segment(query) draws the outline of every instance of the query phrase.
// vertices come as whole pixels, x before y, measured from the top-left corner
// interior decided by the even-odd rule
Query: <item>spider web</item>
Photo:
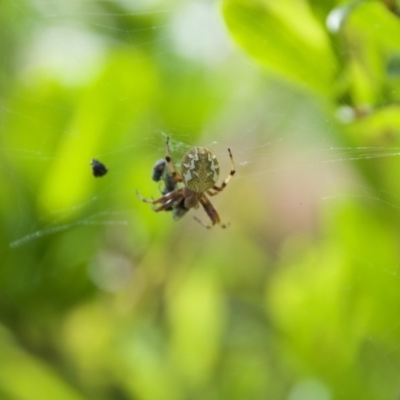
[[[99,73],[107,58],[107,51],[116,37],[134,50],[151,47],[153,59],[163,58],[170,69],[177,67],[184,72],[194,64],[201,66],[203,74],[217,75],[235,63],[236,67],[230,86],[226,85],[221,97],[225,99],[218,115],[212,116],[199,133],[196,126],[173,125],[144,118],[139,127],[110,146],[102,144],[95,153],[85,156],[66,151],[60,160],[57,146],[50,146],[46,137],[32,140],[27,131],[27,144],[11,139],[11,127],[29,123],[38,128],[44,123],[37,114],[38,110],[63,110],[67,116],[73,106],[23,97],[16,92],[11,100],[0,103],[1,114],[0,134],[3,138],[1,150],[6,160],[23,168],[37,168],[44,174],[50,174],[56,160],[78,166],[79,173],[91,175],[89,162],[95,157],[105,163],[110,173],[98,179],[80,200],[64,208],[50,207],[26,224],[28,206],[24,193],[39,190],[33,181],[27,181],[7,196],[15,205],[15,224],[3,255],[6,260],[14,252],[23,252],[26,246],[35,246],[38,239],[65,233],[71,234],[91,226],[117,229],[122,233],[135,226],[146,236],[141,216],[152,211],[135,196],[136,189],[145,197],[159,197],[160,187],[151,180],[152,166],[165,155],[165,138],[170,137],[173,157],[177,165],[184,152],[194,145],[206,146],[216,154],[221,166],[221,180],[229,173],[228,146],[232,150],[237,172],[226,190],[212,200],[222,219],[230,222],[233,230],[243,229],[255,215],[242,210],[242,205],[259,209],[259,218],[272,219],[278,235],[285,237],[290,232],[313,233],[320,208],[328,212],[339,202],[353,199],[379,205],[389,212],[398,215],[399,199],[397,193],[373,191],[353,166],[357,163],[371,163],[378,159],[398,158],[400,147],[378,146],[354,147],[337,143],[334,134],[340,119],[333,120],[322,106],[314,103],[304,93],[291,90],[279,83],[270,81],[233,46],[226,32],[217,7],[206,1],[174,2],[153,1],[119,2],[118,12],[112,10],[112,2],[70,1],[41,1],[23,2],[7,0],[15,19],[23,18],[33,33],[20,55],[21,80],[26,86],[42,73],[51,74],[66,86],[77,87],[84,85]],[[194,237],[211,234],[193,220],[193,214],[204,221],[206,217],[202,210],[193,210],[176,224],[167,212],[151,218],[160,230],[171,229]],[[102,278],[92,265],[88,268],[94,283],[105,290],[116,291],[124,284],[126,273],[119,274],[121,280],[109,281],[110,271],[103,271]],[[157,22],[143,28],[123,29],[125,19],[146,17]],[[71,136],[83,145],[92,140],[89,132],[57,131],[58,137]],[[329,398],[319,383],[307,382],[293,392],[322,391],[321,398]],[[11,49],[5,45],[0,51],[0,70],[7,70],[7,56]],[[131,99],[120,97],[119,107],[141,113],[138,105],[128,105]],[[398,266],[374,266],[396,279]],[[399,330],[399,322],[394,320],[381,340]],[[55,121],[44,122],[47,131],[59,130]],[[7,169],[8,178],[18,180],[18,170]],[[123,190],[113,177],[126,176]],[[386,354],[376,354],[377,361],[386,363]],[[121,258],[119,271],[128,269],[125,259]],[[130,129],[124,119],[114,124]],[[139,166],[131,155],[141,153]],[[113,85],[106,77],[99,84]],[[60,190],[69,191],[60,180]],[[118,201],[123,194],[127,202]],[[111,6],[98,9],[98,4]],[[20,108],[18,102],[29,106]]]

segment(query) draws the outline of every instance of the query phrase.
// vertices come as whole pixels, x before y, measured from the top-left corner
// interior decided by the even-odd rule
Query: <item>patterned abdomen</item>
[[[217,182],[219,175],[219,165],[216,156],[211,151],[204,147],[193,147],[183,157],[181,164],[181,175],[186,187],[195,192],[200,193],[204,192],[213,187]]]

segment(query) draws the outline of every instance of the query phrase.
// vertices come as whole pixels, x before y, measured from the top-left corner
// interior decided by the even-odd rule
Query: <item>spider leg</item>
[[[229,174],[225,180],[224,180],[220,186],[215,185],[209,190],[207,192],[208,195],[212,196],[216,195],[224,189],[227,185],[234,175],[236,171],[234,162],[232,154],[230,149],[228,147],[228,151],[231,163],[231,170]]]
[[[200,202],[206,212],[208,216],[211,220],[211,225],[203,222],[199,219],[196,217],[193,218],[208,229],[212,228],[215,224],[220,224],[222,228],[226,228],[230,225],[229,224],[221,223],[220,217],[219,217],[218,213],[211,203],[205,195],[204,195],[200,198]]]
[[[154,199],[149,199],[145,198],[140,194],[138,190],[136,190],[136,194],[138,198],[142,201],[146,203],[153,204],[154,204]]]
[[[208,224],[207,224],[203,222],[198,218],[196,216],[192,217],[203,226],[208,229],[212,228],[213,224],[212,225]]]
[[[169,200],[162,204],[158,207],[153,207],[153,211],[157,212],[164,211],[169,211],[173,210],[173,207],[176,202],[176,201]]]
[[[172,159],[169,146],[169,137],[167,137],[166,144],[166,154],[165,158],[167,162],[169,168],[171,172],[172,176],[176,183],[177,182],[183,182],[183,181],[179,173],[176,171],[175,166]]]
[[[181,197],[182,193],[182,189],[178,189],[171,192],[169,192],[163,196],[155,200],[153,199],[147,199],[140,194],[138,190],[136,190],[136,196],[145,203],[153,204],[162,203],[165,201],[173,199],[175,197]]]
[[[157,207],[152,207],[155,212],[163,211],[168,209],[181,201],[183,197],[182,194],[182,189],[177,189],[155,200],[154,199],[150,199],[144,198],[137,190],[136,193],[140,200],[141,200],[146,203],[152,204],[154,206],[157,204],[161,203],[161,205]]]

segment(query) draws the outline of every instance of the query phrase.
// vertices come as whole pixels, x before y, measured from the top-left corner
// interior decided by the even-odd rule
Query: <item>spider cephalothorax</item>
[[[170,154],[169,145],[169,139],[167,137],[165,162],[159,160],[153,168],[153,180],[159,181],[163,177],[166,187],[163,191],[163,196],[158,199],[154,200],[145,199],[138,194],[142,201],[155,205],[161,204],[153,209],[157,212],[160,211],[173,211],[174,218],[177,219],[184,215],[191,208],[197,208],[200,203],[211,220],[211,225],[204,224],[196,218],[201,223],[209,229],[218,222],[224,229],[227,225],[221,223],[219,216],[217,212],[206,195],[214,196],[223,190],[235,173],[235,168],[233,158],[229,148],[228,151],[231,162],[231,171],[227,178],[222,183],[220,187],[216,185],[219,175],[219,165],[216,156],[208,149],[204,147],[192,147],[184,156],[181,163],[181,175],[176,170]],[[165,173],[166,167],[167,163],[169,171]],[[179,182],[183,184],[183,188],[178,186]],[[170,183],[172,178],[174,183]]]

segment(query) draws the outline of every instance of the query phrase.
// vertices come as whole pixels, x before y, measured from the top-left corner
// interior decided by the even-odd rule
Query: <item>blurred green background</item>
[[[87,1],[3,0],[0,9],[0,400],[257,399],[320,400],[341,399],[398,399],[400,395],[400,184],[400,4],[396,1],[270,0],[151,0]],[[192,145],[208,146],[217,156],[221,167],[221,181],[229,172],[228,146],[232,151],[238,172],[224,192],[211,199],[228,229],[204,229],[192,216],[208,221],[203,210],[193,210],[176,223],[169,212],[155,213],[137,198],[135,190],[147,197],[159,197],[162,187],[150,179],[154,163],[164,156],[167,135],[176,164]],[[93,178],[89,163],[93,157],[102,160],[110,170],[106,177]]]

